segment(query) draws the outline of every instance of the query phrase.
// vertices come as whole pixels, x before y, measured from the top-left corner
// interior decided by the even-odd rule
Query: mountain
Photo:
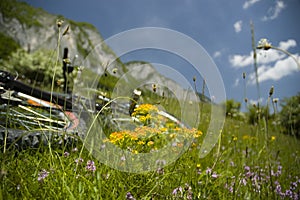
[[[0,51],[1,59],[6,59],[8,54],[15,51],[17,48],[21,48],[30,53],[40,51],[43,49],[55,50],[59,42],[60,50],[61,53],[66,46],[69,50],[69,56],[71,59],[76,57],[76,61],[85,66],[94,70],[99,73],[105,71],[111,76],[117,79],[127,72],[134,68],[138,70],[133,71],[132,77],[141,77],[150,78],[156,77],[153,80],[172,89],[172,94],[183,93],[182,87],[173,80],[169,79],[158,73],[156,69],[151,64],[140,61],[135,61],[128,63],[123,63],[108,46],[104,43],[100,33],[93,25],[83,22],[76,22],[70,19],[67,19],[60,15],[54,15],[48,13],[42,9],[32,7],[26,3],[13,0],[1,0],[0,5],[0,35],[1,43],[6,42],[6,47]],[[151,86],[147,86],[147,90],[151,90]],[[161,91],[158,95],[164,95]],[[61,57],[62,60],[62,52]]]

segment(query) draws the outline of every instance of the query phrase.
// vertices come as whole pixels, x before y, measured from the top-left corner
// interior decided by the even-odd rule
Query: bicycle
[[[42,144],[48,144],[50,141],[59,144],[66,143],[70,143],[84,137],[87,128],[86,119],[90,120],[89,116],[97,116],[101,120],[101,124],[112,132],[124,129],[123,123],[131,125],[135,127],[143,125],[138,118],[132,115],[135,109],[139,107],[138,100],[141,94],[140,91],[135,90],[128,103],[121,103],[101,95],[99,95],[93,99],[86,99],[69,94],[49,92],[34,88],[21,82],[14,76],[8,72],[0,70],[0,145],[9,147],[11,144],[17,148],[36,147]],[[182,122],[172,115],[163,111],[158,111],[157,114],[171,122],[175,123],[179,127],[187,127]],[[92,109],[85,109],[87,102],[94,104]],[[80,98],[80,102],[74,108],[74,100],[76,101]]]

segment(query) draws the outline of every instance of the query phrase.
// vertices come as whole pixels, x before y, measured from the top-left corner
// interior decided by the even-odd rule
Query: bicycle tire
[[[10,113],[0,112],[0,147],[11,148],[13,147],[18,149],[22,149],[30,147],[37,147],[41,145],[55,144],[59,145],[64,144],[71,144],[79,140],[84,137],[84,133],[86,129],[85,121],[79,117],[76,113],[69,111],[60,111],[53,109],[51,113],[52,117],[58,117],[59,113],[62,114],[69,119],[65,124],[61,124],[58,126],[53,122],[52,126],[45,126],[45,124],[32,116],[26,116],[26,114],[22,113],[18,117],[14,117],[14,113],[12,114]],[[4,107],[10,106],[10,112],[14,112],[11,110],[17,107],[14,105],[8,105],[2,104],[2,112]],[[20,128],[21,126],[18,122],[31,126],[29,129]],[[46,109],[46,112],[49,112],[49,109]],[[31,124],[35,123],[35,127]],[[23,114],[25,117],[21,118]],[[12,119],[6,119],[8,118],[14,118]],[[35,112],[34,108],[32,111]],[[9,125],[8,121],[11,122]],[[32,109],[33,105],[30,109]],[[41,125],[40,127],[37,125]]]

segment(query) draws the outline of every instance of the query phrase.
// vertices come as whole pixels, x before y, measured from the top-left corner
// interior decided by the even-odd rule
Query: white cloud
[[[221,51],[216,51],[215,53],[214,51],[213,57],[216,58],[221,56]]]
[[[298,71],[298,69],[297,65],[294,60],[290,57],[286,57],[285,59],[279,60],[276,62],[275,62],[274,66],[267,65],[263,65],[258,68],[258,78],[259,82],[263,82],[269,80],[277,81],[284,77],[294,73]],[[253,85],[254,84],[256,83],[255,74],[253,73],[252,72],[249,76],[249,83]],[[298,57],[297,55],[294,57]]]
[[[257,52],[258,76],[259,82],[270,80],[276,81],[293,73],[298,71],[298,67],[295,61],[292,57],[288,56],[282,52],[274,49],[270,49],[267,51],[262,50]],[[243,68],[248,66],[252,67],[253,63],[253,54],[252,52],[247,55],[233,55],[229,57],[229,61],[233,68]],[[297,45],[295,40],[291,39],[285,41],[281,41],[277,47],[286,50]],[[256,82],[255,74],[254,72],[248,75],[248,84],[255,84]],[[299,60],[299,56],[295,53],[294,57]]]
[[[233,86],[236,87],[239,85],[240,79],[238,78],[236,78],[234,83]]]
[[[243,5],[243,9],[247,9],[251,6],[260,1],[261,0],[247,0]]]
[[[234,22],[234,26],[233,24],[236,33],[239,33],[242,29],[242,22],[243,24],[242,20],[237,21],[235,24]]]
[[[251,65],[253,62],[253,54],[251,51],[250,55],[233,55],[229,57],[229,61],[231,65],[235,68],[241,68]]]
[[[277,61],[286,57],[286,55],[279,51],[274,49],[269,49],[268,51],[264,51],[264,50],[257,51],[257,63],[260,64],[269,64],[269,63]],[[242,68],[253,64],[253,53],[252,51],[247,55],[240,55],[238,54],[229,56],[229,60],[230,64],[235,68]],[[286,41],[281,41],[277,47],[286,50],[297,45],[296,41],[292,39],[290,39]]]
[[[282,49],[287,50],[292,47],[296,47],[297,44],[295,40],[291,39],[288,39],[290,40],[280,42],[278,47]]]
[[[268,9],[267,14],[268,15],[265,15],[262,19],[262,21],[274,20],[275,19],[279,16],[280,13],[286,6],[283,1],[278,0],[278,2],[277,0],[275,6],[272,7]]]

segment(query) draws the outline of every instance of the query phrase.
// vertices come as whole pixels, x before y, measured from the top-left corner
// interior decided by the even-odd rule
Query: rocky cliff
[[[2,0],[0,3],[0,34],[15,41],[15,46],[19,46],[28,52],[35,52],[41,49],[46,49],[55,50],[58,44],[60,45],[60,52],[63,52],[63,47],[68,47],[70,59],[77,55],[77,59],[78,62],[95,69],[99,72],[103,72],[108,64],[110,64],[110,68],[107,68],[107,73],[115,77],[121,77],[124,73],[138,65],[143,65],[143,68],[139,68],[134,72],[133,76],[143,76],[147,78],[155,77],[155,81],[159,83],[166,84],[165,86],[172,88],[173,93],[182,92],[182,88],[174,81],[167,78],[159,74],[151,64],[143,62],[132,62],[125,64],[120,61],[109,47],[105,44],[98,30],[93,25],[83,22],[78,22],[56,15],[52,15],[41,9],[34,8],[23,2],[19,2],[15,0]],[[59,29],[58,25],[58,20],[64,20]],[[61,40],[57,41],[61,35]],[[97,51],[94,50],[97,45]],[[149,85],[147,89],[151,89]],[[162,91],[158,94],[162,95]],[[4,57],[0,55],[2,59]]]

